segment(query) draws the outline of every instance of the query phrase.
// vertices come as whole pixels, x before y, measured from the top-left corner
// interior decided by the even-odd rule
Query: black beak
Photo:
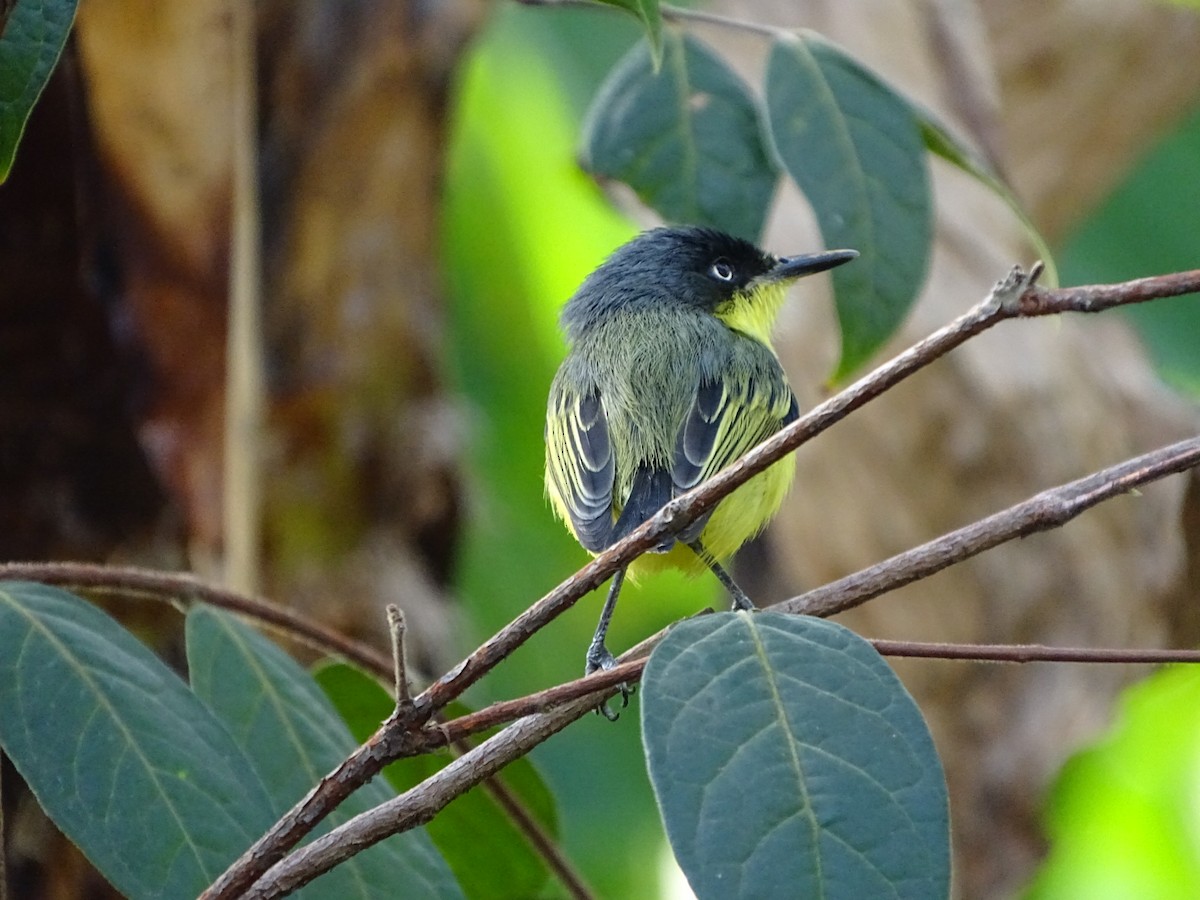
[[[859,256],[858,251],[851,249],[842,249],[822,253],[794,256],[779,259],[774,267],[765,274],[764,280],[774,281],[789,280],[831,269],[850,261]]]

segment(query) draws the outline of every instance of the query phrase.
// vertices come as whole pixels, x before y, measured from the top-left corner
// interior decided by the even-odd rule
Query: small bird
[[[859,256],[851,249],[778,259],[741,239],[707,228],[680,225],[646,231],[622,246],[585,279],[560,316],[570,350],[552,382],[547,405],[545,486],[555,512],[584,548],[596,556],[638,527],[672,499],[705,481],[798,416],[798,405],[769,337],[788,284],[799,277],[836,267]],[[630,564],[631,577],[671,565],[693,573],[709,568],[726,588],[736,610],[755,607],[721,564],[776,514],[792,482],[795,466],[783,462],[766,469],[721,501],[714,509]],[[586,674],[616,665],[604,641],[625,575],[625,569],[615,572],[586,660]]]

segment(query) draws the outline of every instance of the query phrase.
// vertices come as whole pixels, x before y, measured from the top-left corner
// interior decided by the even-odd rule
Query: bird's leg
[[[597,671],[611,669],[616,665],[616,659],[606,646],[605,641],[608,629],[625,576],[625,569],[621,568],[614,573],[610,586],[593,638],[586,655],[585,675],[589,675]],[[615,721],[619,714],[609,710],[606,702],[599,705],[596,711],[611,721]],[[628,706],[629,696],[634,692],[631,685],[621,684],[622,709]]]
[[[738,610],[751,611],[757,608],[747,595],[737,584],[728,572],[707,550],[698,539],[687,544],[695,552],[723,585],[730,594],[733,608]]]

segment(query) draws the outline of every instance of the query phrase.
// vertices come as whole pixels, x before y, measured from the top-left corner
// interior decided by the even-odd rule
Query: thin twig
[[[229,260],[229,312],[227,333],[223,487],[222,492],[224,579],[231,588],[251,592],[258,587],[262,533],[263,443],[266,386],[264,354],[261,265],[261,212],[258,181],[256,11],[249,3],[237,3],[230,8],[232,107],[230,117],[232,132],[232,200]]]
[[[440,724],[436,730],[429,729],[427,736],[430,741],[453,742],[536,713],[548,711],[583,697],[595,697],[602,691],[609,695],[615,693],[619,685],[635,683],[641,679],[646,660],[645,656],[634,659],[627,659],[635,651],[628,651],[622,658],[628,660],[616,666],[523,697],[497,702],[486,707]],[[423,752],[435,749],[441,744],[430,743],[423,748]],[[647,655],[653,645],[643,648]]]
[[[410,692],[405,657],[406,620],[402,611],[396,604],[387,604],[386,611],[393,660],[394,680],[394,697],[397,707],[404,706],[411,702]]]
[[[595,894],[557,844],[498,775],[482,782],[481,786],[513,821],[535,850],[543,859],[574,900],[594,900]],[[454,748],[462,754],[472,749],[470,745],[460,743]]]
[[[397,727],[410,729],[454,698],[534,633],[618,568],[688,524],[750,478],[853,411],[975,335],[1006,319],[1072,311],[1092,312],[1118,305],[1200,291],[1200,270],[1112,285],[1062,290],[1037,289],[1032,283],[1040,266],[1028,276],[1015,266],[980,305],[817,407],[704,484],[668,504],[649,521],[589,564],[513,621],[414,700],[413,720],[387,722],[380,732]],[[342,825],[278,864],[274,863],[333,807],[316,790],[213,885],[248,887],[266,865],[274,865],[249,895],[266,897],[299,886],[369,843],[428,820],[446,802],[595,707],[595,699],[588,697],[551,711],[522,718],[411,791]],[[302,832],[294,826],[302,821],[311,823]],[[238,895],[213,892],[212,897]]]
[[[1192,649],[1061,647],[1033,644],[1020,645],[1008,644],[960,644],[915,642],[875,639],[870,642],[881,655],[891,656],[962,661],[985,661],[1018,663],[1045,662],[1103,664],[1141,664],[1200,663],[1200,650]]]
[[[191,574],[165,572],[136,567],[123,567],[74,562],[0,562],[0,580],[27,580],[60,587],[141,597],[161,602],[165,600],[178,603],[201,602],[240,614],[280,631],[321,651],[342,657],[384,678],[388,678],[393,670],[389,659],[371,647],[353,640],[322,624],[264,598],[251,596],[208,583]]]

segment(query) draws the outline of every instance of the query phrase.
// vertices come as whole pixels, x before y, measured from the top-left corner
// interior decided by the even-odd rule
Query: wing
[[[611,544],[614,525],[613,515],[614,459],[607,420],[598,389],[582,395],[563,389],[557,382],[551,392],[546,425],[546,486],[557,511],[562,516],[584,548],[594,553],[599,552]]]
[[[686,491],[713,476],[747,451],[798,417],[798,404],[780,369],[773,367],[742,378],[719,376],[703,381],[698,387],[693,402],[678,434],[671,475],[676,495]],[[693,524],[680,538],[686,542],[698,537],[707,521],[706,517]]]

